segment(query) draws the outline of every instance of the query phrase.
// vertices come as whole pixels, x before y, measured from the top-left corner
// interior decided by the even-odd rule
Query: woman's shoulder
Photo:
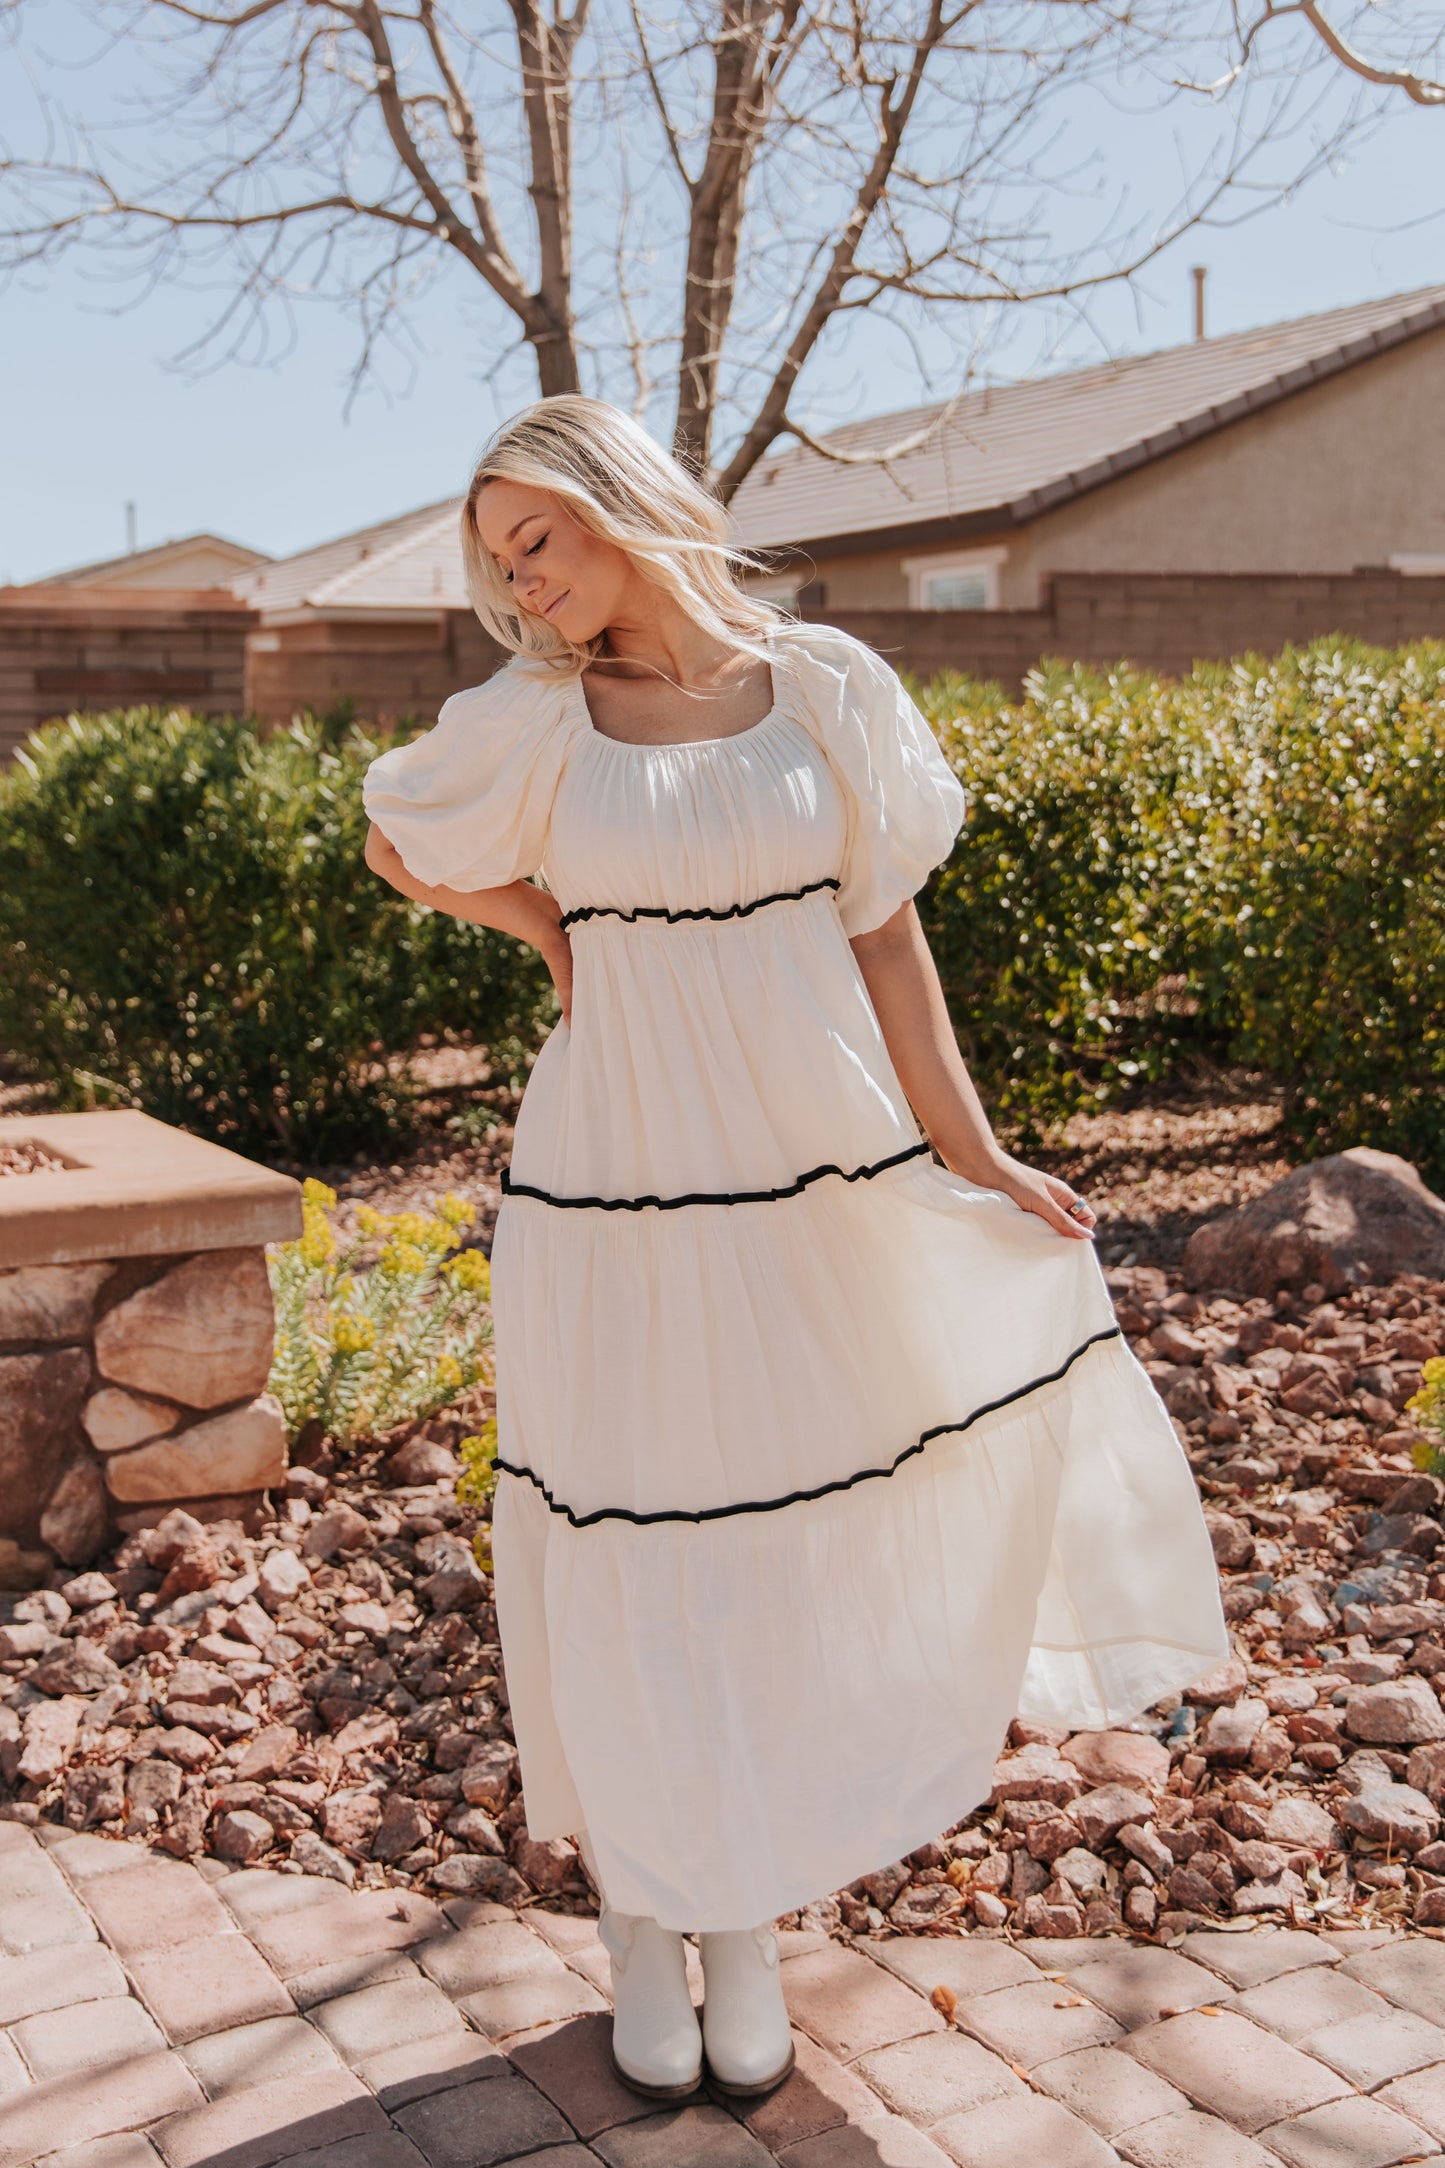
[[[514,729],[529,733],[561,726],[574,711],[575,680],[529,657],[514,657],[481,683],[460,689],[445,698],[438,712],[437,724],[455,730],[510,724]]]

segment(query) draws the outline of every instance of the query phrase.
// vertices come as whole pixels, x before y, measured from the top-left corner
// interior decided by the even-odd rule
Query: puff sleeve
[[[947,762],[930,727],[893,670],[865,644],[836,631],[810,626],[791,651],[804,694],[806,717],[848,800],[847,844],[838,907],[845,931],[850,939],[878,927],[921,888],[930,871],[949,856],[966,810],[966,794]]]
[[[482,685],[457,692],[443,703],[435,726],[417,738],[380,755],[369,766],[362,789],[365,813],[396,848],[407,871],[423,883],[466,891],[500,886],[538,873],[545,855],[552,803],[571,733],[567,683],[511,663]]]

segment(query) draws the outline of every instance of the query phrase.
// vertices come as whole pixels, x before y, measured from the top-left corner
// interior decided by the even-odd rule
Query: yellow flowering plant
[[[458,1444],[463,1470],[456,1483],[456,1496],[459,1503],[486,1513],[498,1477],[495,1462],[498,1446],[497,1422],[494,1416],[485,1422],[480,1433],[463,1437]],[[479,1565],[485,1573],[493,1571],[490,1522],[479,1528],[473,1539],[473,1547]]]
[[[1412,1454],[1417,1467],[1430,1474],[1445,1478],[1445,1356],[1435,1356],[1424,1362],[1422,1387],[1406,1402],[1407,1410],[1428,1433],[1434,1433],[1417,1442]]]
[[[314,1178],[303,1185],[303,1231],[297,1240],[274,1247],[268,1259],[276,1313],[276,1348],[269,1388],[280,1400],[292,1440],[313,1421],[341,1445],[384,1434],[405,1422],[432,1415],[491,1374],[490,1271],[481,1252],[459,1247],[476,1212],[465,1199],[448,1193],[431,1212],[386,1215],[367,1205],[359,1208],[356,1238],[343,1246],[331,1221],[337,1193]],[[372,1249],[377,1254],[367,1268],[360,1261]]]

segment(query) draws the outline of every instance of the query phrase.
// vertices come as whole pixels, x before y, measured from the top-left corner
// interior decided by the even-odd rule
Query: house
[[[199,533],[113,558],[64,570],[29,586],[103,588],[165,588],[197,591],[229,587],[239,574],[271,561],[262,553],[213,534]]]

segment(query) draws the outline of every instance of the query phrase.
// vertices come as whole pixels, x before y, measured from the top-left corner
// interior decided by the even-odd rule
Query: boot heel
[[[605,1905],[597,1929],[611,1960],[614,2011],[610,2060],[614,2073],[629,2089],[650,2100],[677,2101],[696,2093],[702,2081],[701,2031],[688,1987],[682,1935],[642,1915],[617,1914]]]

